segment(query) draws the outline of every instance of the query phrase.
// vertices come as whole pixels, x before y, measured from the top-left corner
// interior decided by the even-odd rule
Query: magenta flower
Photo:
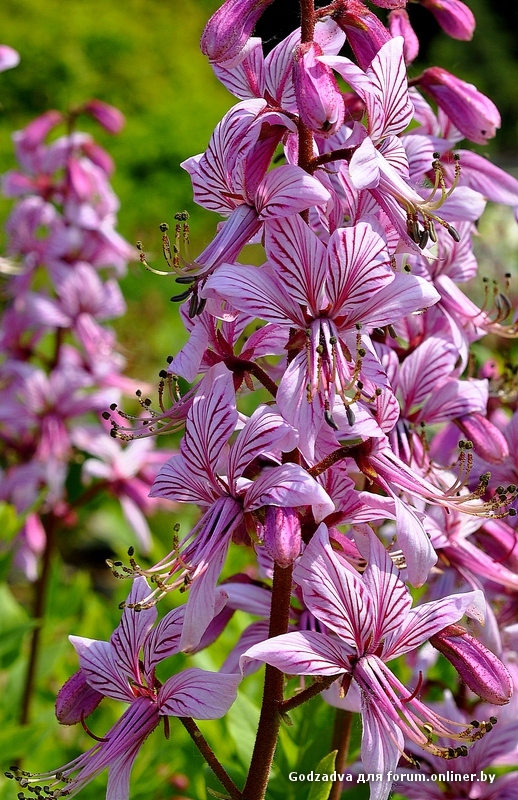
[[[256,37],[250,39],[238,64],[228,68],[224,65],[212,64],[215,74],[228,90],[240,99],[263,97],[274,107],[297,114],[298,109],[293,80],[294,54],[295,49],[300,43],[300,29],[298,29],[274,47],[266,57],[263,55],[262,40]],[[345,40],[345,34],[329,16],[316,22],[313,41],[327,54],[338,54]]]
[[[197,394],[187,416],[185,437],[182,441],[180,455],[174,456],[160,470],[150,495],[180,502],[196,503],[207,509],[198,524],[166,558],[145,574],[158,574],[160,578],[158,594],[187,583],[190,587],[181,647],[186,650],[195,648],[214,614],[215,588],[231,541],[245,521],[245,516],[266,506],[294,507],[314,505],[318,508],[319,521],[334,509],[334,505],[320,484],[299,466],[291,463],[280,464],[274,452],[290,451],[298,441],[295,433],[279,414],[266,407],[259,407],[247,421],[229,449],[228,442],[236,427],[238,420],[232,376],[222,364],[212,369],[212,381],[205,394]],[[244,477],[245,469],[260,455],[271,454],[271,463],[276,465],[263,470],[254,481]]]
[[[193,266],[201,276],[209,273],[224,261],[233,262],[243,247],[260,229],[264,220],[286,217],[315,205],[325,204],[330,198],[329,193],[318,180],[297,166],[287,164],[267,172],[270,160],[281,138],[287,129],[295,131],[294,123],[285,115],[268,109],[266,100],[256,99],[242,101],[231,109],[215,129],[206,152],[185,161],[180,165],[190,173],[193,185],[195,202],[211,210],[230,216],[211,243],[196,259]]]
[[[182,623],[183,607],[170,612],[153,628],[157,613],[155,607],[137,611],[126,608],[120,624],[108,642],[70,636],[71,641],[79,656],[80,671],[67,682],[61,691],[57,710],[66,725],[80,720],[98,704],[100,695],[131,704],[104,738],[87,752],[55,771],[33,774],[13,772],[21,786],[45,783],[50,788],[46,795],[51,798],[72,797],[101,772],[108,768],[107,800],[126,800],[129,796],[129,782],[132,766],[142,744],[166,716],[191,717],[198,719],[215,719],[224,715],[235,700],[239,676],[221,673],[212,673],[196,668],[189,668],[169,678],[162,685],[155,677],[155,668],[160,661],[179,652],[178,644]],[[126,604],[138,605],[150,591],[144,578],[138,577],[134,581]],[[85,683],[94,691],[88,693]]]
[[[51,798],[72,797],[104,770],[108,768],[108,786],[105,800],[120,800],[129,796],[129,780],[133,764],[142,744],[165,716],[216,719],[225,715],[235,699],[240,678],[235,675],[208,672],[195,668],[187,669],[161,683],[155,677],[155,666],[165,658],[179,652],[178,643],[183,608],[172,611],[152,630],[156,617],[156,609],[148,608],[141,611],[125,610],[120,624],[108,642],[74,636],[69,637],[79,656],[80,670],[61,689],[57,710],[64,724],[74,724],[94,709],[100,700],[99,694],[131,705],[101,741],[85,753],[57,770],[32,775],[25,772],[10,774],[24,787],[44,783],[49,787],[46,796]],[[135,578],[127,603],[137,604],[148,594],[149,588],[144,578]],[[143,649],[142,663],[138,656]]]
[[[322,524],[312,539],[294,572],[295,579],[300,586],[306,606],[331,633],[326,634],[315,631],[289,633],[252,646],[240,659],[243,666],[252,657],[264,661],[291,675],[336,676],[345,688],[352,679],[360,690],[363,731],[361,757],[365,771],[385,774],[396,769],[400,757],[404,756],[404,736],[429,753],[446,758],[462,755],[463,747],[449,751],[434,741],[436,736],[445,736],[463,743],[480,738],[485,728],[461,724],[438,715],[418,699],[415,692],[407,690],[385,663],[416,648],[444,627],[460,619],[466,612],[477,615],[484,596],[478,591],[455,595],[411,608],[411,597],[387,552],[373,533],[360,549],[368,551],[368,565],[362,576],[331,548],[326,527]],[[384,800],[389,794],[390,786],[374,783],[371,787],[371,800]]]
[[[237,308],[253,316],[295,331],[307,344],[300,347],[281,380],[277,400],[281,414],[296,428],[306,433],[299,447],[309,458],[313,457],[315,439],[327,413],[332,415],[335,393],[348,405],[347,391],[354,390],[357,376],[365,382],[375,375],[373,391],[383,380],[383,370],[371,353],[365,336],[362,340],[362,367],[359,371],[355,355],[358,348],[357,338],[359,329],[385,325],[404,315],[433,304],[438,295],[415,276],[392,272],[385,240],[377,228],[366,222],[335,231],[326,247],[298,216],[266,225],[265,247],[269,261],[262,268],[222,266],[208,279],[204,292],[225,296]]]
[[[392,10],[389,16],[389,27],[392,37],[402,36],[404,41],[403,51],[405,62],[407,65],[413,62],[419,53],[419,41],[411,25],[407,11],[403,8]]]

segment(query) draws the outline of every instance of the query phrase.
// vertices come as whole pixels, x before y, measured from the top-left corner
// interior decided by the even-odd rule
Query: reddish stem
[[[284,674],[274,667],[266,664],[263,698],[257,735],[248,775],[242,794],[243,800],[262,800],[265,796],[282,718],[279,712],[283,698]],[[275,563],[272,591],[271,612],[269,631],[269,638],[287,633],[289,623],[292,581],[292,567],[282,568]]]
[[[342,709],[337,709],[336,711],[331,750],[337,750],[334,769],[338,773],[344,773],[347,761],[351,736],[353,713]],[[339,800],[342,790],[342,781],[334,781],[328,800]]]
[[[203,736],[193,719],[189,717],[180,717],[179,719],[186,729],[197,748],[222,785],[228,792],[232,800],[241,800],[242,796],[239,790],[225,770],[219,761],[208,743]]]

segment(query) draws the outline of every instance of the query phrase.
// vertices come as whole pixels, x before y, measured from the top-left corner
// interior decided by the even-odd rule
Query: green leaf
[[[327,800],[330,792],[333,785],[332,781],[322,781],[312,784],[307,800]],[[320,761],[315,770],[315,773],[331,775],[335,768],[335,760],[338,751],[334,750],[327,755]]]
[[[245,767],[249,765],[255,742],[259,718],[259,709],[251,700],[241,693],[229,711],[226,717],[230,734],[235,744],[238,755]]]

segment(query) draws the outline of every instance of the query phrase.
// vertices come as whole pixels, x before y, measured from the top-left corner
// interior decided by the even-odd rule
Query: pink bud
[[[300,44],[295,51],[294,70],[294,85],[300,118],[303,124],[311,130],[325,136],[334,135],[343,124],[345,111],[344,102],[331,68],[319,61],[318,57],[323,55],[323,50],[316,42]]]
[[[16,67],[20,61],[20,57],[17,51],[7,45],[0,45],[0,72]]]
[[[80,722],[82,718],[88,717],[97,707],[104,696],[92,688],[87,682],[84,673],[79,669],[63,686],[58,693],[56,701],[56,716],[61,725],[72,725]]]
[[[408,14],[405,9],[399,9],[391,12],[389,16],[389,29],[392,37],[402,36],[404,41],[403,51],[405,62],[407,65],[414,61],[418,54],[419,50],[419,41],[413,29],[409,19]]]
[[[346,6],[333,16],[334,20],[346,34],[348,42],[361,69],[365,70],[371,63],[374,57],[382,46],[391,39],[389,32],[374,13],[369,10],[360,0],[348,0]]]
[[[84,112],[90,114],[108,133],[117,134],[121,130],[125,123],[125,119],[122,113],[115,107],[96,99],[92,99],[84,105]]]
[[[253,31],[254,27],[264,10],[270,5],[273,0],[226,0],[208,21],[201,38],[201,51],[211,62],[219,64],[232,61],[240,55]]]
[[[507,669],[498,657],[467,632],[461,625],[450,625],[430,638],[430,643],[449,660],[455,668],[466,685],[483,699],[490,703],[497,705],[503,705],[509,702],[513,690],[511,677]]]
[[[423,6],[431,12],[446,33],[453,38],[466,41],[471,40],[476,24],[474,16],[470,9],[460,0],[420,0]]]
[[[471,141],[480,144],[486,144],[489,139],[495,136],[501,122],[498,110],[491,100],[477,90],[475,86],[467,83],[439,67],[432,67],[424,71],[419,79],[419,85],[439,106],[463,135]]]
[[[300,554],[301,546],[301,532],[300,519],[293,508],[283,508],[275,506],[267,506],[264,527],[264,544],[270,556],[283,568],[289,567]]]
[[[468,439],[472,441],[474,445],[476,453],[487,462],[495,464],[500,463],[509,455],[509,451],[507,442],[504,436],[497,427],[478,412],[474,412],[457,419],[456,422]]]
[[[27,149],[33,149],[42,143],[50,131],[64,120],[63,115],[56,110],[49,110],[35,119],[22,131],[21,136],[17,139],[17,144]]]

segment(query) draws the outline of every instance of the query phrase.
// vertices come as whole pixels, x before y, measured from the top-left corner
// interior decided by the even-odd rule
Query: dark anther
[[[334,420],[330,411],[325,409],[324,413],[324,417],[327,424],[334,430],[338,430],[338,426]]]
[[[419,243],[419,248],[424,249],[428,243],[429,235],[428,231],[424,228],[420,236]]]
[[[117,404],[115,403],[113,403],[109,406],[112,411],[115,411],[117,408]]]
[[[170,299],[171,302],[181,302],[187,299],[193,290],[190,288],[177,295],[172,296]]]
[[[110,414],[108,411],[104,411],[101,416],[102,416],[103,419],[108,420],[110,419]]]
[[[349,405],[346,405],[345,407],[347,419],[350,426],[353,426],[355,422],[355,415],[353,411]]]
[[[128,549],[128,556],[131,557],[133,556],[135,551],[133,546],[130,546]]]
[[[189,318],[192,319],[196,316],[198,307],[198,297],[196,293],[192,293],[189,305],[188,314]],[[193,290],[189,290],[189,292],[191,291]]]
[[[449,225],[448,224],[447,229],[448,232],[455,242],[459,243],[460,241],[460,236],[458,232],[453,226]]]
[[[198,304],[196,315],[200,315],[203,311],[205,307],[206,303],[206,298],[201,298]]]
[[[477,728],[481,725],[480,724],[478,720],[472,720],[470,723],[471,726],[475,728]]]
[[[178,276],[175,280],[176,283],[183,285],[189,285],[195,282],[195,277],[187,276]]]
[[[165,379],[168,377],[168,374],[166,370],[160,370],[159,375],[160,378]]]
[[[169,226],[168,224],[164,222],[165,223],[161,223],[159,227],[160,231],[163,233],[167,232],[169,230]]]
[[[167,363],[170,364],[171,364],[174,359],[174,356],[170,355],[166,358]]]
[[[493,725],[497,724],[498,721],[496,717],[492,716],[489,719],[490,723]]]
[[[139,388],[135,393],[137,397],[141,397],[142,396],[142,392]]]

